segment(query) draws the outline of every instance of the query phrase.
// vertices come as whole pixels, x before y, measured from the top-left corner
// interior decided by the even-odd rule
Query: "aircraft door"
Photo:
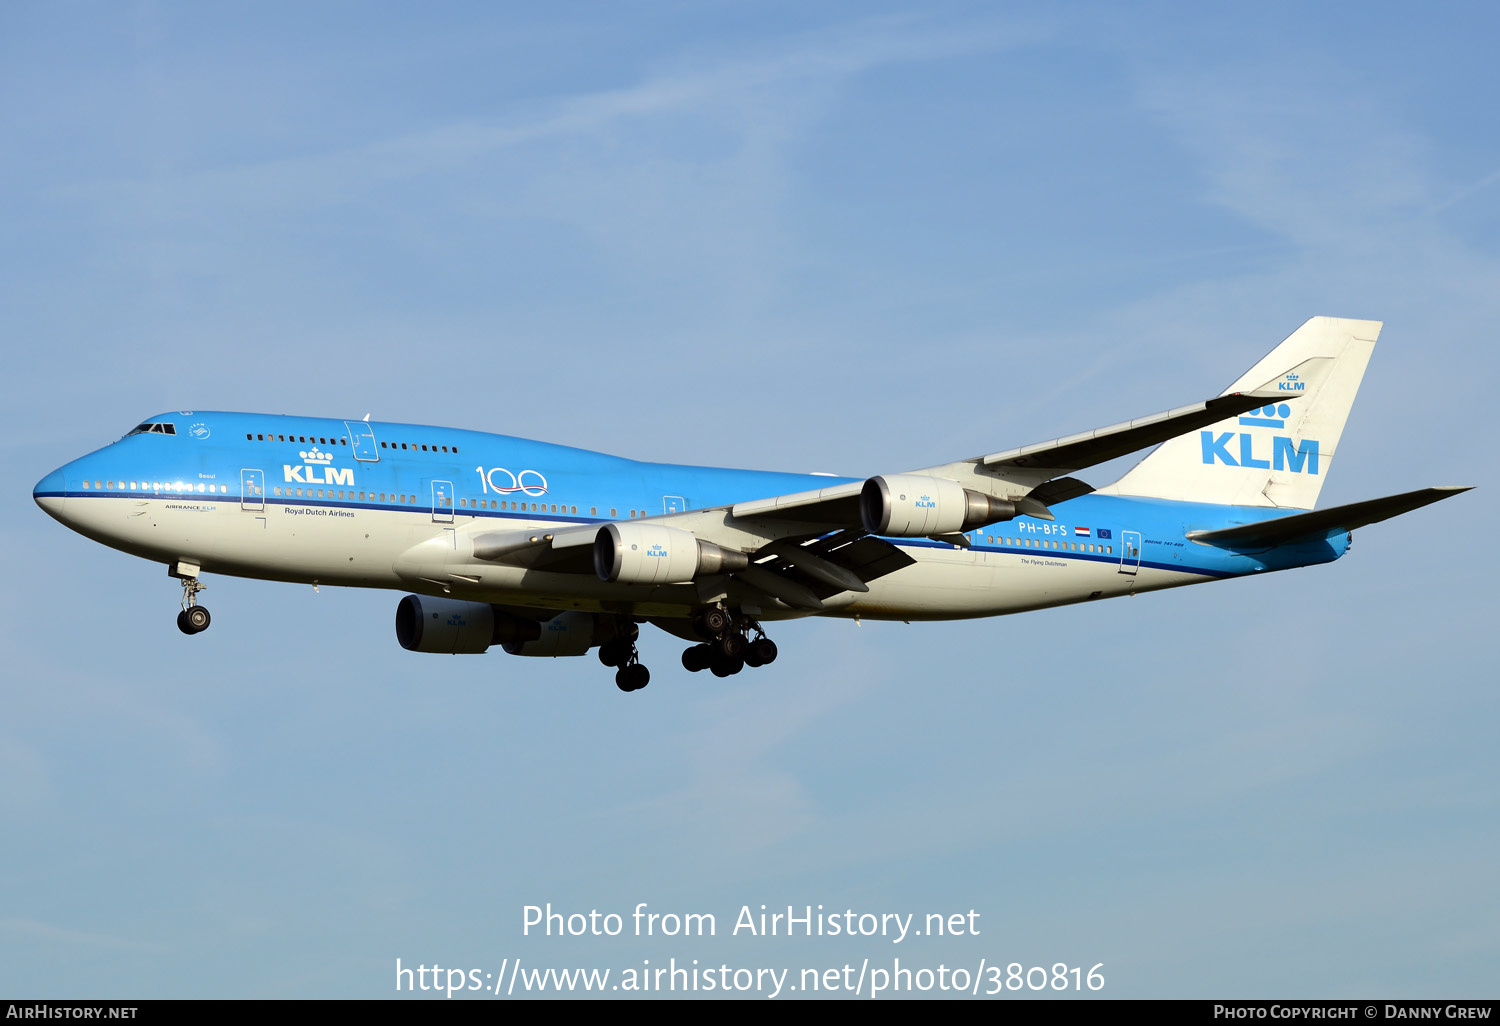
[[[350,446],[355,460],[366,462],[375,462],[379,460],[378,447],[371,426],[366,422],[361,421],[349,422],[345,421],[345,426],[349,433]]]
[[[683,512],[687,509],[687,504],[684,497],[668,495],[663,497],[665,514],[670,514]]]
[[[1124,530],[1121,534],[1121,564],[1118,572],[1132,576],[1136,574],[1140,566],[1142,538],[1138,532]]]
[[[432,485],[432,518],[433,522],[452,523],[454,518],[453,509],[453,484],[448,481],[433,480]]]
[[[247,511],[264,511],[265,505],[264,472],[258,469],[241,469],[241,509]]]

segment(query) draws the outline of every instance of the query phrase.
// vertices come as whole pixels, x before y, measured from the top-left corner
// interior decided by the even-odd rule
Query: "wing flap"
[[[734,579],[772,596],[795,608],[820,610],[828,598],[851,591],[862,593],[868,591],[868,583],[915,563],[915,559],[889,542],[852,529],[813,539],[780,539],[760,551],[774,556],[733,575]]]
[[[852,571],[839,564],[820,555],[793,540],[783,539],[762,548],[760,552],[778,556],[793,567],[810,577],[843,591],[869,592],[868,584]]]
[[[752,586],[793,607],[808,610],[822,610],[824,603],[810,588],[785,575],[758,564],[753,564],[733,575],[736,579]]]

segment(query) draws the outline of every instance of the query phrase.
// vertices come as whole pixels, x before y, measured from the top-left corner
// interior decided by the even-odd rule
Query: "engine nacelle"
[[[510,656],[563,657],[584,655],[595,645],[606,639],[600,629],[599,619],[595,614],[581,611],[568,611],[538,625],[538,634],[530,639],[504,642],[503,647]]]
[[[625,522],[605,525],[596,536],[594,551],[595,570],[601,580],[634,584],[659,585],[691,582],[696,576],[735,572],[748,566],[749,556],[699,539],[691,532],[658,524]]]
[[[431,653],[474,654],[485,652],[492,642],[495,626],[494,611],[489,604],[411,595],[407,595],[399,602],[396,614],[396,633],[399,642],[406,650]]]
[[[860,508],[864,528],[873,534],[891,537],[921,537],[957,533],[1015,517],[1017,512],[1015,503],[998,499],[964,487],[953,480],[919,475],[887,475],[867,479],[861,491]]]
[[[399,602],[396,617],[397,640],[406,650],[430,653],[459,654],[482,654],[493,644],[523,643],[539,638],[540,624],[496,609],[488,604],[408,594]]]

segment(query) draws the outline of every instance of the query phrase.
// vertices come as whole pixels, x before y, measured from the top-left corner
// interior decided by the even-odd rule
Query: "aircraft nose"
[[[66,485],[63,469],[59,468],[46,475],[33,489],[33,500],[46,512],[56,518],[61,519],[65,501]]]

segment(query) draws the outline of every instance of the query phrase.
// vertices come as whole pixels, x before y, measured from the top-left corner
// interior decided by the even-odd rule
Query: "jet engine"
[[[508,654],[517,656],[553,657],[581,656],[605,639],[596,614],[578,611],[568,611],[538,625],[538,633],[529,639],[507,642],[502,646]]]
[[[860,507],[864,528],[873,534],[891,537],[921,537],[957,533],[1015,517],[1017,512],[1016,504],[969,489],[950,479],[907,474],[881,476],[868,479],[861,490]]]
[[[407,594],[399,602],[396,615],[396,632],[399,643],[407,650],[427,653],[470,654],[484,653],[492,644],[522,644],[540,637],[541,627],[537,623],[496,609],[488,604]]]
[[[602,581],[635,584],[669,584],[690,582],[697,576],[733,572],[745,569],[749,563],[748,555],[699,539],[691,532],[658,524],[626,523],[610,523],[599,530],[594,546],[595,571]]]

